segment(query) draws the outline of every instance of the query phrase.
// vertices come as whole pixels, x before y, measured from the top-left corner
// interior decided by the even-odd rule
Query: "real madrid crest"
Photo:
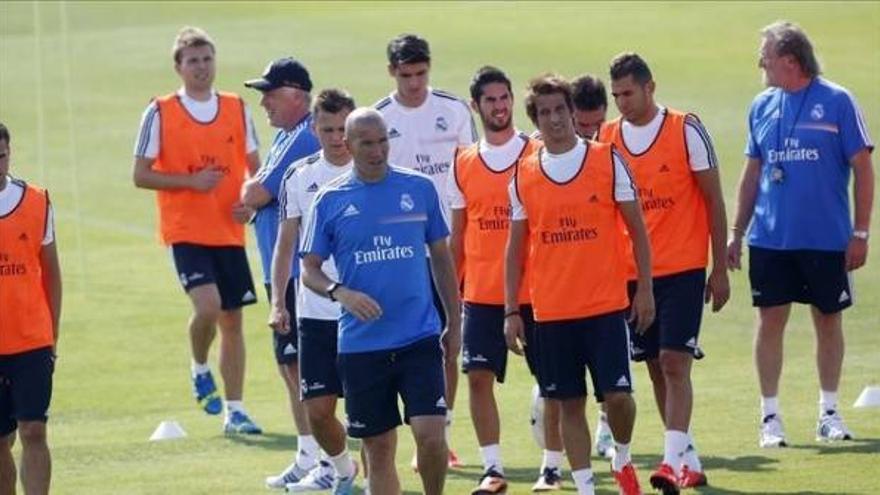
[[[824,115],[824,106],[820,103],[816,103],[813,107],[810,113],[813,120],[821,120]]]
[[[444,116],[439,116],[436,118],[435,125],[435,130],[439,132],[444,132],[448,130],[448,124]]]
[[[414,201],[408,193],[402,193],[400,200],[400,206],[401,210],[407,212],[413,210],[414,206]]]

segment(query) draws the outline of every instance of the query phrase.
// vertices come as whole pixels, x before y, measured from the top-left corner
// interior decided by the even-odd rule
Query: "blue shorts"
[[[587,393],[586,378],[587,369],[591,375],[597,397],[613,392],[632,392],[632,380],[629,363],[629,335],[623,310],[579,319],[539,322],[535,323],[540,356],[538,379],[543,397],[560,400],[585,397]]]
[[[5,436],[16,431],[18,421],[35,421],[46,422],[51,399],[55,358],[50,346],[20,353],[0,356],[0,436]]]
[[[656,318],[650,327],[642,334],[635,333],[635,329],[631,329],[631,355],[633,360],[640,361],[657,359],[661,349],[678,351],[693,355],[697,360],[705,356],[698,344],[699,334],[704,303],[705,283],[705,269],[697,269],[653,278],[653,292],[656,310]],[[632,281],[628,283],[629,298],[633,298],[636,288],[636,282]]]
[[[465,302],[463,306],[463,346],[462,369],[464,373],[477,369],[492,371],[496,376],[499,383],[503,383],[505,378],[508,354],[508,350],[504,334],[504,306]],[[527,361],[531,369],[532,360],[528,357],[532,352],[532,346],[528,344],[528,335],[534,336],[533,327],[534,323],[531,305],[521,305],[520,310],[525,326],[527,341],[526,345]]]
[[[296,293],[297,279],[289,279],[285,295],[285,305],[290,317],[291,327],[291,331],[286,334],[281,334],[276,331],[272,330],[273,340],[273,349],[277,365],[290,365],[296,363],[298,359],[298,334],[296,326],[297,319],[296,306]],[[264,284],[268,299],[271,304],[272,294],[271,284]]]
[[[850,278],[845,268],[845,253],[841,251],[793,250],[775,250],[749,246],[749,275],[752,291],[753,307],[769,307],[797,302],[813,305],[825,314],[837,313],[853,304],[853,296]]]
[[[343,353],[338,355],[339,370],[344,389],[348,436],[355,438],[363,438],[375,436],[393,429],[402,424],[398,404],[398,396],[402,399],[404,407],[404,419],[408,424],[411,417],[422,416],[445,416],[447,410],[445,398],[445,383],[443,357],[438,336],[431,336],[402,348],[358,353]]]
[[[257,302],[256,294],[244,247],[237,246],[206,246],[188,243],[176,243],[170,247],[176,271],[183,289],[187,292],[196,287],[209,284],[216,284],[221,300],[221,308],[226,311],[240,308]]]
[[[299,350],[299,369],[301,388],[300,399],[305,400],[327,395],[335,395],[341,398],[343,390],[337,368],[337,340],[338,322],[334,320],[325,320],[302,318],[298,322]]]

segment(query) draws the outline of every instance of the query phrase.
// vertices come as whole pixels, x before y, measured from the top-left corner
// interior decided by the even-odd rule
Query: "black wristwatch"
[[[334,295],[334,292],[339,289],[342,285],[341,283],[337,282],[333,282],[326,290],[326,292],[330,300],[334,302],[338,302]]]

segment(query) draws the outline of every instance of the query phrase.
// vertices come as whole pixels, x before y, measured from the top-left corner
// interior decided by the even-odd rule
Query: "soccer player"
[[[335,415],[337,398],[343,391],[336,368],[338,319],[340,312],[339,304],[301,286],[297,290],[298,310],[295,316],[288,308],[285,295],[291,291],[289,287],[292,260],[296,251],[301,226],[308,221],[308,213],[319,188],[352,169],[352,157],[343,140],[345,119],[355,107],[354,100],[345,92],[335,89],[327,89],[318,94],[313,109],[313,129],[321,145],[321,151],[297,161],[285,173],[279,198],[282,215],[272,262],[272,284],[274,289],[269,325],[284,338],[299,334],[299,378],[303,384],[300,391],[310,428],[317,442],[330,459],[322,461],[304,477],[300,471],[293,472],[299,480],[284,479],[288,491],[298,492],[337,488],[339,494],[351,486],[356,471],[347,450],[345,430]],[[336,280],[337,274],[333,259],[327,259],[321,269],[330,277]]]
[[[315,199],[303,243],[303,282],[309,289],[341,304],[337,365],[345,392],[349,436],[363,439],[370,471],[369,490],[376,494],[401,493],[395,466],[396,428],[401,422],[398,395],[404,403],[404,419],[411,427],[417,448],[418,467],[425,495],[442,494],[449,455],[444,432],[446,410],[443,354],[454,355],[460,351],[461,339],[457,280],[447,241],[448,232],[436,188],[424,174],[388,165],[388,133],[380,113],[373,109],[362,108],[350,113],[345,124],[345,141],[355,161],[353,171],[324,186]],[[430,279],[434,275],[447,316],[448,327],[443,331],[432,298]],[[322,271],[322,262],[332,256],[339,273],[338,282]],[[431,251],[430,267],[425,263],[426,251]]]
[[[638,273],[638,287],[632,299],[630,320],[639,333],[647,329],[654,317],[649,245],[634,186],[625,162],[610,144],[579,140],[573,128],[571,85],[559,76],[550,74],[531,80],[526,98],[526,112],[541,133],[546,146],[518,162],[515,176],[509,187],[512,220],[505,260],[505,332],[510,348],[518,354],[525,335],[518,297],[527,253],[530,272],[528,279],[536,324],[538,353],[538,379],[545,398],[560,405],[563,441],[578,494],[595,493],[590,462],[590,437],[585,414],[586,385],[585,366],[589,371],[607,405],[609,422],[616,442],[612,470],[622,494],[642,493],[630,455],[630,441],[635,418],[635,403],[632,397],[627,319],[625,236],[616,223],[621,215],[630,231]]]
[[[450,247],[459,271],[466,273],[463,288],[463,339],[462,370],[467,374],[471,417],[480,448],[484,473],[473,495],[504,493],[506,488],[500,443],[500,421],[494,391],[494,381],[504,382],[507,363],[507,347],[503,331],[504,309],[503,260],[499,255],[506,243],[509,226],[509,203],[507,188],[518,160],[532,153],[540,143],[518,131],[513,124],[513,97],[510,80],[500,69],[486,65],[477,71],[470,84],[471,106],[481,119],[484,135],[480,142],[457,151],[449,176],[447,188],[452,213]],[[559,472],[558,463],[544,470],[536,488],[547,489],[558,487]],[[528,285],[523,283],[519,299],[526,326],[532,327],[531,308],[528,302]],[[556,430],[548,432],[547,441],[555,440],[555,450],[561,460],[562,448],[558,432],[558,421],[544,422],[555,426]],[[527,362],[534,375],[534,345],[527,345]]]
[[[596,139],[601,125],[605,122],[608,106],[606,89],[601,79],[592,75],[586,74],[572,80],[572,99],[574,106],[573,115],[575,130],[581,139]],[[595,449],[597,454],[603,457],[611,458],[613,454],[614,439],[607,421],[607,414],[604,403],[600,403],[600,409],[598,414],[595,437]]]
[[[287,56],[269,63],[261,77],[245,82],[245,86],[261,92],[260,104],[264,107],[270,125],[278,129],[265,161],[254,177],[245,182],[242,192],[242,203],[257,210],[253,221],[263,270],[263,284],[274,309],[277,304],[283,304],[295,322],[296,308],[296,284],[287,282],[297,276],[298,272],[290,261],[285,265],[288,269],[287,278],[280,282],[272,280],[272,258],[279,226],[279,200],[282,178],[294,162],[315,152],[320,147],[312,129],[313,121],[310,109],[312,83],[308,71],[300,61]],[[311,431],[300,396],[300,378],[298,370],[298,347],[296,332],[280,332],[276,329],[273,333],[273,347],[279,374],[286,386],[291,413],[298,433],[296,456],[289,466],[278,475],[265,478],[268,487],[282,488],[303,478],[318,462],[320,449]]]
[[[466,102],[447,92],[431,88],[429,84],[431,57],[428,42],[415,34],[402,34],[390,41],[387,47],[388,69],[389,75],[395,79],[396,87],[392,93],[375,104],[375,108],[382,113],[387,125],[390,148],[389,162],[395,165],[414,169],[429,176],[437,188],[447,220],[449,216],[446,186],[450,167],[457,147],[469,145],[477,141],[476,129]],[[447,403],[448,407],[447,428],[451,427],[458,380],[458,356],[446,355],[446,371]],[[461,465],[454,451],[450,449],[449,467],[457,467]],[[434,288],[434,300],[442,323],[443,315],[442,308],[436,288]]]
[[[16,430],[22,443],[20,473],[22,486],[27,495],[49,494],[51,474],[51,458],[47,440],[47,413],[50,403],[58,337],[62,295],[62,280],[55,239],[53,209],[46,191],[10,176],[11,136],[6,126],[0,122],[0,305],[2,313],[0,317],[0,398],[0,494],[14,494],[16,484],[16,466],[12,451]]]
[[[875,178],[870,157],[874,148],[858,103],[848,90],[820,76],[821,69],[807,34],[796,24],[780,21],[763,28],[759,62],[767,88],[753,100],[749,113],[749,136],[746,148],[746,161],[739,185],[736,215],[728,248],[730,268],[740,269],[742,241],[748,227],[749,268],[753,305],[758,308],[758,325],[755,343],[755,355],[761,395],[760,447],[779,447],[787,445],[778,402],[783,353],[783,336],[792,302],[809,303],[817,340],[816,354],[820,388],[816,440],[824,441],[850,440],[853,436],[838,412],[837,394],[844,355],[842,311],[854,303],[850,273],[866,263]],[[851,217],[847,192],[851,173],[853,177],[854,221]]]
[[[258,143],[249,110],[238,95],[214,90],[215,66],[215,46],[209,35],[199,28],[185,27],[179,31],[172,48],[174,67],[184,86],[176,92],[154,99],[144,112],[134,154],[133,181],[138,188],[157,190],[160,240],[170,249],[180,282],[191,302],[193,311],[189,322],[193,391],[198,404],[207,414],[217,415],[224,409],[207,362],[209,350],[218,326],[220,330],[220,366],[226,401],[225,433],[260,433],[260,428],[248,417],[242,401],[245,372],[245,345],[242,330],[242,306],[256,303],[256,296],[244,247],[245,240],[244,225],[254,212],[239,201],[241,187],[248,173],[254,173],[259,165]]]
[[[574,106],[573,114],[575,130],[579,137],[583,139],[596,139],[601,125],[605,122],[608,106],[606,89],[601,79],[592,75],[586,74],[576,78],[572,82],[572,98]]]
[[[657,320],[645,333],[632,335],[632,359],[645,362],[652,381],[656,404],[665,428],[664,457],[650,479],[653,486],[669,494],[684,488],[706,485],[706,480],[689,431],[693,402],[693,394],[690,376],[693,359],[703,357],[698,342],[703,303],[713,302],[712,312],[719,311],[730,297],[726,263],[726,216],[716,157],[709,134],[695,115],[660,106],[654,100],[655,84],[648,64],[636,53],[623,53],[611,62],[610,71],[612,95],[622,116],[600,128],[599,140],[613,144],[626,160],[632,170],[652,248],[652,270],[654,297],[657,304]],[[629,264],[630,293],[635,290],[636,266]],[[711,239],[712,268],[707,281],[706,272]]]

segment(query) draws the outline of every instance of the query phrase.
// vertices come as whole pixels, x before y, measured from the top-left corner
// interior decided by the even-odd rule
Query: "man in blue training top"
[[[874,180],[871,160],[872,144],[861,112],[850,91],[820,76],[821,70],[807,35],[798,25],[780,21],[763,28],[759,64],[768,89],[756,96],[749,111],[749,136],[746,148],[747,159],[739,187],[737,212],[728,247],[728,260],[732,269],[740,268],[742,238],[747,226],[753,305],[759,308],[755,355],[762,397],[762,420],[759,443],[761,447],[780,447],[786,445],[777,398],[783,358],[783,334],[792,302],[809,303],[817,338],[817,362],[820,385],[819,417],[816,436],[821,441],[849,440],[853,436],[837,412],[837,394],[844,353],[841,312],[853,302],[850,272],[863,266],[866,260]],[[851,170],[854,177],[854,223],[851,217],[847,194]]]
[[[320,147],[312,128],[312,117],[310,110],[312,82],[308,71],[299,61],[289,57],[271,61],[260,78],[244,82],[246,86],[262,92],[260,103],[266,111],[269,124],[278,129],[263,166],[243,186],[242,203],[257,210],[254,222],[257,243],[262,263],[267,297],[272,301],[271,272],[272,256],[277,237],[279,220],[279,193],[283,176],[288,167],[296,161],[317,151]],[[294,483],[306,475],[318,462],[320,449],[310,430],[300,398],[300,383],[297,362],[298,350],[296,332],[284,334],[273,332],[274,351],[279,373],[286,385],[292,414],[298,433],[298,445],[296,459],[279,475],[266,478],[267,486],[283,489],[287,483]],[[285,294],[274,294],[278,299],[286,301],[287,309],[295,322],[295,283],[288,283]],[[296,279],[298,263],[292,263],[291,279]]]
[[[354,170],[327,184],[317,195],[307,227],[303,247],[303,283],[310,289],[341,304],[343,309],[339,321],[338,364],[345,395],[349,436],[363,439],[369,467],[369,490],[376,494],[401,493],[395,465],[396,427],[402,424],[397,404],[399,395],[404,403],[404,420],[410,424],[416,442],[419,472],[425,495],[442,494],[447,466],[448,447],[444,437],[446,408],[443,355],[457,355],[461,345],[460,316],[457,279],[447,243],[448,231],[437,192],[429,178],[421,173],[388,165],[388,133],[380,112],[363,108],[351,112],[346,121],[345,141],[353,156]],[[445,331],[434,306],[431,285],[432,273],[438,287],[447,318]],[[340,278],[332,281],[321,269],[322,261],[333,256]],[[427,247],[431,256],[430,271],[424,261]]]

